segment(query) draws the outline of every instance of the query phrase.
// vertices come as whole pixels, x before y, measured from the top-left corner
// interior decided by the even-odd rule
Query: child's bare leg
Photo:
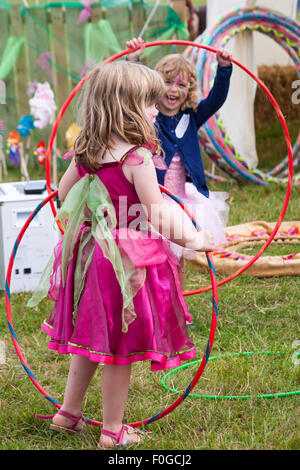
[[[92,362],[86,357],[74,355],[71,360],[65,392],[63,405],[61,406],[61,410],[65,411],[75,416],[80,414],[84,397],[91,380],[97,368],[98,363]],[[69,426],[73,423],[71,420],[62,415],[56,414],[53,419],[53,423],[62,426]]]
[[[102,396],[103,418],[103,428],[114,433],[118,433],[122,426],[125,406],[127,399],[131,373],[131,365],[112,365],[106,364],[104,367],[102,377]],[[100,440],[100,446],[109,447],[115,444],[114,440],[108,436],[104,435],[101,435]],[[136,434],[130,434],[128,437],[125,432],[124,440],[137,441],[138,439]]]

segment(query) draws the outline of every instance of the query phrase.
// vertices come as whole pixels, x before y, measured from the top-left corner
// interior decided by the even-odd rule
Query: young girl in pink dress
[[[50,335],[49,347],[61,354],[72,354],[70,368],[62,406],[53,418],[51,428],[60,431],[80,432],[83,428],[82,403],[89,384],[99,363],[103,364],[102,386],[103,425],[99,445],[102,449],[143,441],[142,432],[122,424],[129,385],[132,362],[150,360],[152,370],[161,370],[176,366],[195,355],[195,348],[187,332],[185,317],[188,313],[178,278],[178,261],[170,249],[167,238],[195,250],[213,250],[213,239],[209,231],[191,231],[181,225],[180,218],[170,212],[158,186],[155,165],[163,166],[163,161],[156,155],[161,152],[154,125],[157,112],[155,105],[164,87],[162,79],[158,73],[140,65],[120,61],[97,67],[91,74],[84,97],[82,129],[74,145],[74,157],[59,184],[59,198],[64,201],[57,217],[65,226],[65,233],[55,248],[53,257],[44,273],[43,280],[29,303],[35,306],[45,293],[55,302],[51,315],[43,324],[42,329]]]

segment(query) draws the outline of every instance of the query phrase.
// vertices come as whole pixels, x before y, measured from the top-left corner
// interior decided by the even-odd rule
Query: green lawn
[[[300,340],[299,321],[300,289],[299,277],[285,277],[256,279],[245,274],[219,288],[219,318],[212,355],[253,351],[254,355],[222,358],[209,362],[203,375],[193,391],[198,394],[231,395],[251,395],[250,399],[224,400],[213,400],[189,397],[174,411],[149,427],[152,432],[152,440],[144,444],[143,449],[299,449],[300,443],[299,426],[299,396],[268,399],[256,398],[257,395],[300,390],[300,370],[293,360],[295,349],[294,342]],[[35,419],[35,413],[50,414],[56,410],[37,390],[24,372],[13,346],[7,324],[5,312],[5,301],[3,291],[0,295],[0,340],[5,343],[6,363],[1,367],[0,378],[1,384],[0,449],[95,449],[99,435],[99,427],[90,426],[86,435],[72,437],[53,434],[49,429],[49,421]],[[68,358],[47,350],[47,339],[40,329],[41,322],[49,313],[51,306],[50,301],[44,301],[38,309],[26,309],[27,294],[12,295],[12,309],[14,328],[21,348],[34,375],[50,395],[61,403],[68,366]],[[224,185],[216,184],[209,186],[215,190],[227,190],[230,195],[230,225],[256,220],[275,221],[281,209],[286,189],[275,186],[238,185],[231,181]],[[160,380],[164,373],[150,372],[148,364],[138,364],[134,366],[126,419],[131,422],[147,418],[163,410],[176,399],[177,395],[163,389]],[[186,298],[195,322],[195,328],[191,329],[191,335],[198,349],[197,359],[202,359],[210,327],[211,309],[211,293],[207,293]],[[101,366],[87,396],[84,411],[85,416],[101,421],[101,403],[100,392],[101,378]],[[198,366],[192,366],[171,376],[167,382],[169,386],[183,391],[193,378]],[[187,267],[187,289],[195,289],[210,284],[209,275]],[[285,220],[299,220],[299,188],[294,187]],[[271,244],[270,254],[284,253]],[[280,352],[280,354],[260,355],[260,351]]]

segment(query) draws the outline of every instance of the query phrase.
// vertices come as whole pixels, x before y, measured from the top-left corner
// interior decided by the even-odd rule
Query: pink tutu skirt
[[[226,242],[226,229],[228,218],[229,208],[226,202],[225,202],[229,195],[225,192],[210,192],[209,199],[200,193],[192,183],[186,183],[186,177],[184,168],[179,155],[174,155],[170,166],[166,174],[164,186],[182,201],[189,211],[200,228],[208,230],[212,233],[216,247]],[[176,202],[164,193],[164,197],[171,209],[176,212],[181,219],[183,224],[192,230],[196,229],[190,218]],[[189,259],[193,259],[196,254],[193,250],[186,249],[172,242],[171,249],[178,259],[182,257]]]

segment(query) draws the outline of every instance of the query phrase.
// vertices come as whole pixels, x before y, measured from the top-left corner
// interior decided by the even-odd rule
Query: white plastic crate
[[[42,208],[31,222],[24,235],[19,245],[15,259],[11,276],[10,292],[12,293],[33,291],[37,284],[41,274],[49,259],[53,251],[55,244],[59,241],[60,233],[54,221],[54,217],[49,203]],[[7,270],[12,250],[17,237],[28,217],[41,201],[47,198],[46,181],[37,181],[4,183],[0,184],[0,289],[4,291]],[[33,194],[27,194],[24,190],[33,192]]]

